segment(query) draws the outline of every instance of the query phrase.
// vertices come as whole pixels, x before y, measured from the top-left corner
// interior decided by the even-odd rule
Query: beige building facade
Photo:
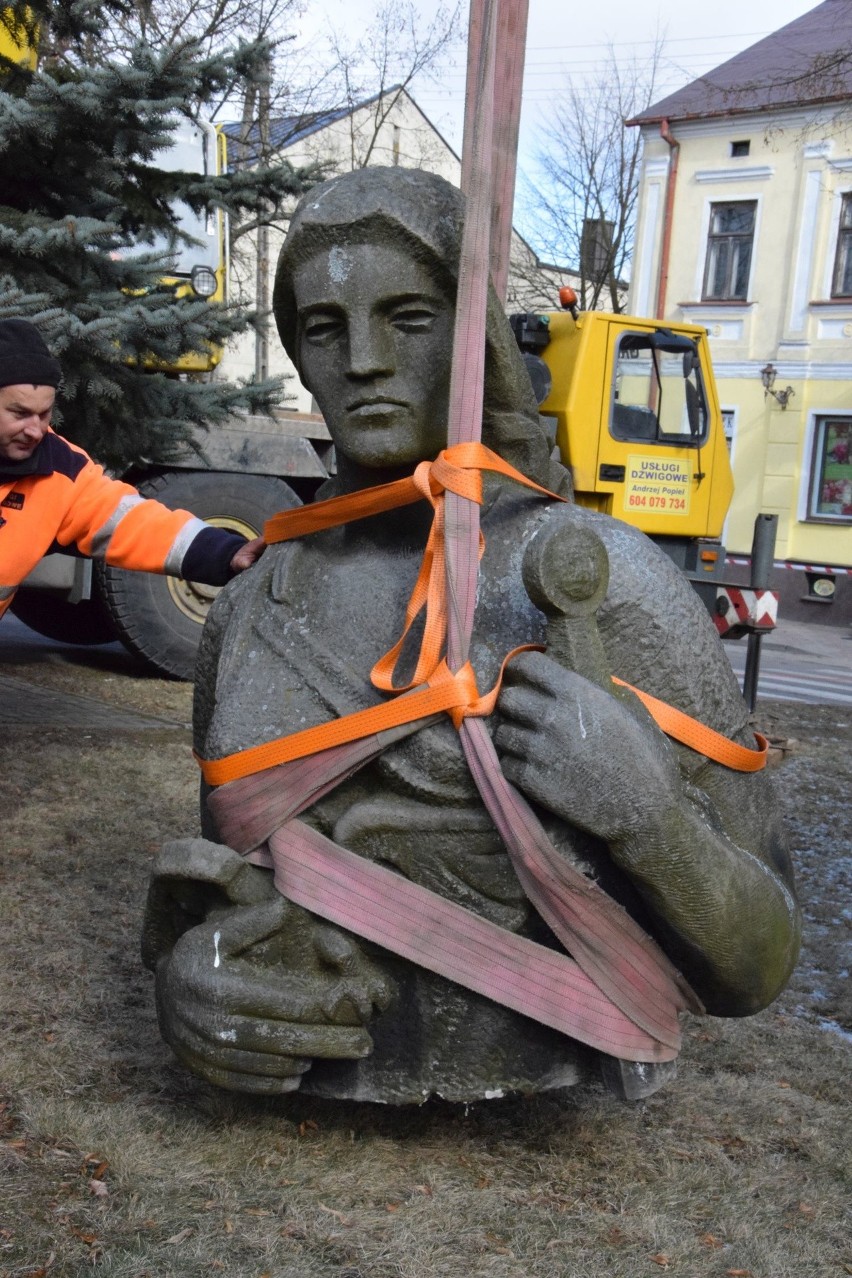
[[[760,512],[777,515],[775,583],[787,612],[821,621],[852,621],[852,71],[844,51],[852,48],[852,0],[832,0],[636,118],[645,142],[630,311],[697,323],[708,329],[721,404],[730,441],[735,493],[725,532],[729,555],[742,562],[750,554],[755,516]],[[824,61],[833,47],[841,51],[832,73],[812,74],[815,58]]]

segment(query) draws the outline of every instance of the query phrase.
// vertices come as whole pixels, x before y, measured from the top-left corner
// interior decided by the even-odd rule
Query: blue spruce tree
[[[139,43],[121,62],[97,56],[105,5],[87,0],[34,0],[30,5],[1,11],[0,55],[0,317],[23,316],[37,324],[64,367],[56,423],[61,432],[117,471],[139,459],[166,463],[189,444],[204,444],[203,428],[224,420],[236,409],[263,410],[280,397],[280,382],[234,385],[194,371],[175,372],[193,355],[214,350],[254,321],[250,314],[204,297],[203,274],[196,293],[188,279],[175,276],[176,257],[192,258],[193,240],[180,225],[180,207],[204,218],[276,216],[309,184],[313,173],[286,164],[222,174],[184,171],[170,167],[169,155],[177,130],[262,72],[268,51],[262,44],[245,44],[224,55],[206,55],[193,43],[159,52]],[[34,56],[22,63],[9,37]]]

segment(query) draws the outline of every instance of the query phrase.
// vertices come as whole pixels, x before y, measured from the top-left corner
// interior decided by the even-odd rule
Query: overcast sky
[[[572,76],[575,81],[594,77],[606,62],[611,47],[619,61],[649,57],[656,41],[662,41],[663,55],[656,101],[816,7],[812,0],[710,0],[704,4],[656,0],[530,0],[519,152],[519,176],[514,223],[534,244],[537,238],[524,210],[524,176],[535,186],[535,158],[550,105]],[[426,79],[414,82],[411,91],[420,108],[460,155],[464,92],[464,44],[461,40],[454,64],[446,65],[437,83]],[[331,26],[352,41],[362,37],[376,11],[377,0],[303,0],[305,10],[301,22],[302,39],[318,40]],[[426,26],[442,0],[413,0]],[[466,21],[469,0],[461,0]]]
[[[610,44],[621,58],[650,53],[658,30],[665,43],[665,74],[660,97],[733,56],[766,35],[817,6],[810,0],[710,0],[706,3],[641,0],[530,0],[530,7],[522,115],[522,155],[535,147],[536,124],[546,117],[548,105],[570,75],[591,75],[605,58]],[[454,148],[460,152],[464,75],[463,55],[461,51],[455,66],[447,68],[438,84],[425,81],[414,85],[413,94],[421,107]],[[375,9],[374,0],[306,0],[303,33],[318,32],[330,24],[356,37],[364,31]],[[434,13],[440,0],[414,0],[425,19]]]

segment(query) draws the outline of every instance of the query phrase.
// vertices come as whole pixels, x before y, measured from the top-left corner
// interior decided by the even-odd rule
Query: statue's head
[[[281,341],[324,415],[338,451],[368,469],[394,469],[435,455],[446,442],[453,327],[464,211],[464,199],[455,187],[432,173],[400,168],[368,168],[338,177],[312,189],[296,208],[278,263],[273,305]],[[490,289],[486,321],[486,365],[482,441],[527,474],[550,487],[564,487],[564,471],[550,463],[548,446],[524,365],[497,297]]]

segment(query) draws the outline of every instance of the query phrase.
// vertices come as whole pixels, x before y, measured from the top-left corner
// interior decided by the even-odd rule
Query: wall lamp
[[[764,389],[764,397],[771,395],[779,404],[782,409],[786,409],[791,398],[795,393],[794,388],[788,385],[785,390],[775,390],[774,387],[777,371],[771,362],[762,368],[760,375]]]

